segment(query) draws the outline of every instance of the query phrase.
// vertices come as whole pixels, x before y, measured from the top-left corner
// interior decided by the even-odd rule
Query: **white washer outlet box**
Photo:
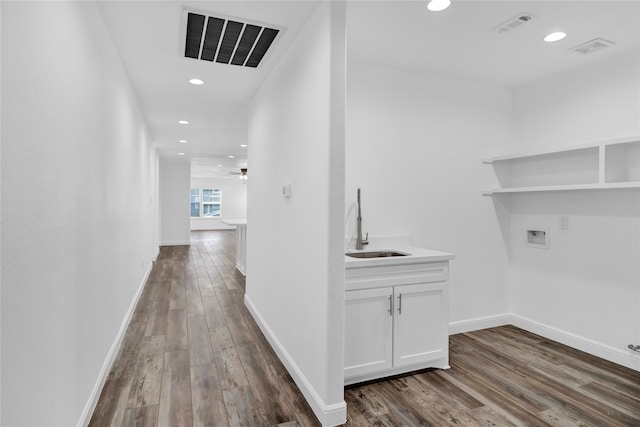
[[[550,238],[549,234],[549,230],[547,228],[531,227],[527,227],[525,233],[525,246],[538,248],[545,249],[549,249]]]

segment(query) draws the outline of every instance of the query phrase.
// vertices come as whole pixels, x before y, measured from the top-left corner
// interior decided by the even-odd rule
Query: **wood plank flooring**
[[[141,296],[128,329],[120,352],[112,368],[89,426],[268,426],[284,424],[291,426],[317,425],[317,421],[313,413],[244,306],[244,278],[235,268],[235,233],[231,231],[193,232],[191,246],[163,247]]]
[[[359,386],[345,390],[345,399],[349,407],[349,425],[358,426],[440,425],[479,426],[640,426],[640,373],[611,363],[511,326],[506,326],[451,336],[451,370],[432,370],[369,385]]]
[[[235,270],[235,235],[233,231],[192,232],[192,246],[163,247],[142,294],[89,426],[315,426],[320,425],[305,400],[243,305],[244,277]],[[384,381],[353,386],[345,390],[350,426],[640,426],[640,373],[624,368],[513,327],[507,326],[451,336],[451,369],[425,371]]]

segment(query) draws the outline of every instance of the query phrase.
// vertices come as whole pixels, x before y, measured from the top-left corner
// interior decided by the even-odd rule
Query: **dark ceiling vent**
[[[187,16],[186,23],[184,57],[192,58],[221,63],[255,68],[259,65],[278,34],[281,30],[258,25],[240,22],[236,20],[209,16],[192,12],[186,12]]]

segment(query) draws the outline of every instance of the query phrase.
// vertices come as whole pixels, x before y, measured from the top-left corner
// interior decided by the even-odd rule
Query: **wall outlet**
[[[559,219],[559,229],[562,230],[568,230],[569,228],[569,217],[567,216],[560,216]]]

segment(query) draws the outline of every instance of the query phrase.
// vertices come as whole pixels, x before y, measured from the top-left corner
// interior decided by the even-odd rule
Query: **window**
[[[191,206],[191,217],[200,217],[200,190],[198,189],[191,189],[191,194],[190,198]]]
[[[191,189],[191,217],[194,218],[204,217],[209,218],[221,218],[221,191],[217,189]]]
[[[202,216],[209,217],[220,217],[221,209],[221,197],[220,190],[214,189],[202,189],[202,201]]]

